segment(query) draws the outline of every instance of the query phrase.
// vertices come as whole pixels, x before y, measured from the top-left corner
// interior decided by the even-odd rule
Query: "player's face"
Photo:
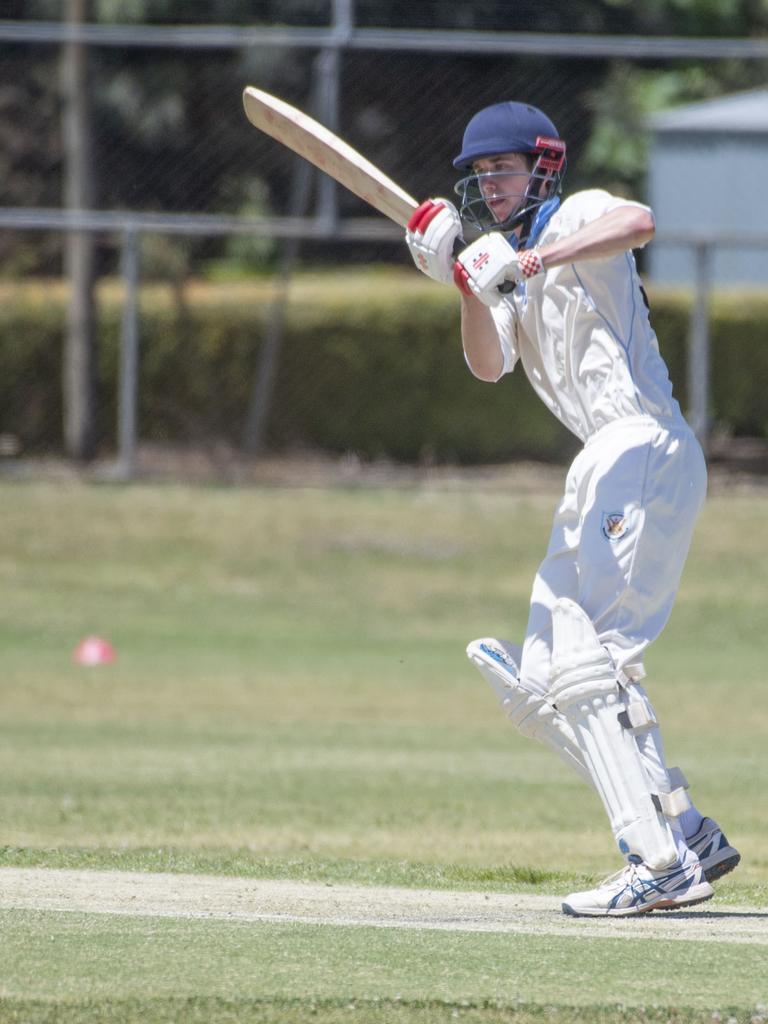
[[[519,208],[525,196],[531,173],[528,159],[522,153],[506,153],[477,160],[473,165],[473,171],[477,176],[478,186],[486,205],[497,222],[503,222]]]

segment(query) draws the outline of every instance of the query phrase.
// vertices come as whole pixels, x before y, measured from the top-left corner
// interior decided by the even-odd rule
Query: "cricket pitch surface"
[[[705,903],[686,911],[656,912],[629,918],[567,918],[561,913],[559,896],[439,890],[424,890],[183,874],[0,867],[0,910],[13,909],[254,922],[318,924],[332,926],[535,934],[600,936],[742,943],[768,945],[768,908]]]

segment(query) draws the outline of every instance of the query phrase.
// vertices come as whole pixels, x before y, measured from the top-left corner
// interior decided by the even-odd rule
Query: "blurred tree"
[[[649,138],[647,123],[650,114],[670,107],[704,100],[742,89],[764,87],[768,74],[768,61],[685,62],[672,68],[642,66],[625,61],[613,62],[604,81],[584,95],[585,106],[592,114],[593,129],[583,156],[583,170],[593,183],[629,196],[642,197],[646,173]]]
[[[758,35],[768,27],[768,6],[764,0],[644,0],[643,4],[634,0],[550,0],[545,4],[532,0],[517,0],[513,5],[506,0],[425,0],[415,5],[408,0],[356,0],[356,20],[360,26],[462,29],[484,31],[500,31],[708,36],[735,36]]]
[[[545,5],[538,0],[438,0],[352,0],[356,24],[365,27],[402,28],[433,28],[486,31],[564,32],[702,36],[758,36],[768,28],[768,6],[764,0],[646,0],[641,4],[634,0],[550,0]],[[330,22],[334,0],[209,0],[192,3],[188,0],[95,0],[93,18],[102,22],[168,24],[268,24],[324,26]],[[1,0],[0,15],[5,18],[59,20],[62,9],[61,0]]]
[[[61,137],[59,121],[59,98],[57,88],[57,51],[45,46],[7,46],[0,58],[0,206],[55,207],[61,203]],[[60,242],[57,236],[4,231],[0,235],[0,264],[2,275],[13,276],[25,273],[60,272]],[[29,110],[35,110],[36,131],[29,131]]]

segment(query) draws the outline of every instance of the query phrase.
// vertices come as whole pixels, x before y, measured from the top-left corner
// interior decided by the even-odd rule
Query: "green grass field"
[[[0,564],[5,597],[0,625],[0,866],[139,870],[428,888],[562,894],[619,867],[609,832],[595,797],[545,750],[528,744],[506,724],[485,683],[463,656],[468,640],[489,633],[519,638],[526,620],[529,585],[545,543],[556,492],[515,491],[515,473],[505,489],[423,483],[400,487],[234,488],[168,485],[120,487],[63,481],[1,483],[3,530]],[[0,912],[0,1021],[361,1021],[430,1024],[440,1021],[654,1021],[768,1020],[767,947],[755,943],[581,936],[509,935],[139,917],[22,909]],[[768,550],[764,542],[768,490],[715,492],[702,517],[672,621],[647,658],[649,691],[663,723],[670,761],[685,767],[697,805],[722,821],[744,858],[739,870],[720,883],[711,908],[739,903],[768,915],[765,779],[768,774],[768,706],[764,691]],[[108,636],[119,652],[115,664],[86,668],[71,662],[75,644],[88,633]]]

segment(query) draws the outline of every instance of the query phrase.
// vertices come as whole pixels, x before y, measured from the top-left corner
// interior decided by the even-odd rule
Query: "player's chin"
[[[494,201],[486,201],[486,204],[492,217],[497,224],[502,224],[515,212],[516,205],[507,201],[502,200]]]

